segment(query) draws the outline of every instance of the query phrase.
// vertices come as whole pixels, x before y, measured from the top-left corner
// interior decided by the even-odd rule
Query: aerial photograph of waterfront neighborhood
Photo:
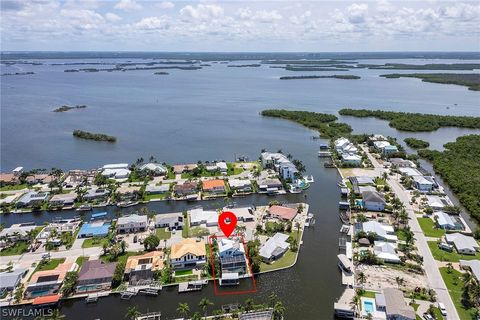
[[[478,1],[379,1],[79,0],[1,0],[0,105],[0,319],[147,320],[319,320],[328,319],[429,320],[480,320],[480,49],[480,5]]]

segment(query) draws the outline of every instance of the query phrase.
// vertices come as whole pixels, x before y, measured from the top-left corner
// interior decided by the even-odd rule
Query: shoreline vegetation
[[[429,147],[430,145],[430,143],[426,141],[419,139],[411,137],[407,138],[405,138],[404,141],[407,145],[408,146],[414,149],[424,149]]]
[[[227,65],[227,67],[245,68],[252,67],[259,67],[262,65],[260,64],[245,64],[241,65]]]
[[[474,129],[480,129],[480,117],[462,116],[438,115],[431,114],[411,113],[387,111],[378,110],[356,109],[345,108],[338,111],[341,116],[351,116],[363,118],[366,117],[372,117],[383,120],[389,121],[389,126],[402,131],[420,132],[421,131],[434,131],[442,127],[454,127]]]
[[[117,66],[114,68],[107,68],[103,69],[91,68],[69,69],[64,70],[64,72],[100,72],[104,71],[109,72],[120,71],[124,72],[129,71],[152,70],[164,70],[168,69],[189,70],[198,70],[203,68],[200,66],[196,66],[192,65],[190,66],[158,66],[144,67],[126,68]]]
[[[295,66],[287,65],[285,68],[285,70],[290,71],[349,71],[349,69],[342,68],[338,68],[333,66],[320,67],[316,66]]]
[[[383,65],[365,64],[358,64],[357,66],[358,68],[379,69],[405,70],[469,70],[480,69],[480,64],[470,63],[464,63],[442,64],[431,64],[417,65],[413,64],[391,63],[387,63]]]
[[[303,75],[301,76],[283,76],[278,79],[283,80],[287,80],[306,79],[316,79],[331,78],[335,79],[352,80],[357,80],[361,78],[361,77],[353,75],[331,75],[327,76],[311,75],[312,76],[307,75]]]
[[[53,112],[65,112],[74,109],[84,109],[88,107],[85,105],[80,105],[72,106],[64,105],[60,107],[53,110]]]
[[[169,75],[169,73],[167,72],[155,72],[154,75]]]
[[[34,72],[16,72],[14,73],[4,73],[0,75],[3,76],[10,76],[27,75],[32,75],[36,73]]]
[[[261,114],[263,116],[279,118],[293,121],[303,125],[306,127],[319,131],[322,137],[332,138],[343,135],[350,135],[353,130],[349,124],[337,122],[338,118],[335,115],[305,111],[292,111],[281,109],[268,109],[262,111]]]
[[[439,174],[457,196],[460,202],[467,210],[473,218],[480,222],[480,163],[478,160],[480,156],[480,135],[465,135],[457,138],[455,142],[449,142],[444,145],[445,151],[440,151],[427,149],[423,149],[418,151],[419,156],[426,159],[432,163],[435,172]]]
[[[480,74],[475,74],[471,73],[467,74],[441,73],[436,73],[428,74],[424,73],[402,74],[395,74],[384,74],[379,76],[381,77],[393,79],[404,77],[415,78],[421,79],[424,82],[436,83],[441,84],[450,84],[464,86],[468,87],[468,90],[476,91],[480,91]]]
[[[117,140],[117,138],[113,136],[108,135],[99,133],[93,133],[77,129],[73,131],[73,135],[77,138],[92,140],[97,141],[104,141],[112,143],[115,143]]]

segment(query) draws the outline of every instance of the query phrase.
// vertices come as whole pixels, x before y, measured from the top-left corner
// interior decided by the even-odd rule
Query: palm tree
[[[254,302],[253,299],[249,298],[245,300],[244,308],[246,312],[248,312],[253,309]]]
[[[269,302],[269,305],[273,308],[275,304],[278,300],[278,296],[274,293],[271,293],[268,298]]]
[[[196,312],[196,314],[195,312],[191,318],[191,320],[201,320],[202,317],[201,317],[200,313]]]
[[[283,319],[283,314],[284,316],[285,309],[281,301],[277,301],[274,306],[273,311],[273,320],[279,320]]]
[[[126,250],[127,247],[128,249],[128,244],[124,241],[126,240],[122,240],[120,243],[121,253],[124,254]]]
[[[126,312],[125,318],[127,318],[131,320],[135,320],[137,317],[141,315],[141,314],[136,306],[132,306],[127,309],[127,314]]]
[[[103,255],[106,255],[108,247],[108,243],[104,242],[102,245],[103,253]]]
[[[447,265],[447,273],[452,273],[453,269],[453,266],[451,262],[448,262]]]
[[[360,300],[360,296],[357,294],[355,294],[355,295],[352,299],[351,303],[354,305],[356,311],[358,308],[358,307]]]
[[[367,278],[365,274],[362,272],[361,271],[358,275],[358,278],[357,278],[359,282],[363,285],[366,281],[366,277]]]
[[[203,298],[199,303],[199,307],[201,308],[204,313],[204,316],[206,319],[207,315],[207,310],[208,306],[213,305],[213,304],[209,299],[205,298]]]
[[[178,307],[176,311],[182,316],[185,318],[187,317],[190,311],[190,309],[188,303],[179,303]]]
[[[300,227],[301,227],[299,222],[298,221],[295,223],[295,227],[297,234],[297,243],[299,238],[299,233]]]

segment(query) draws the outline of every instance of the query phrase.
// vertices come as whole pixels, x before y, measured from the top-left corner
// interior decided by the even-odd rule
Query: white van
[[[447,316],[447,313],[445,307],[443,303],[439,302],[438,305],[439,308],[441,313],[443,316]]]

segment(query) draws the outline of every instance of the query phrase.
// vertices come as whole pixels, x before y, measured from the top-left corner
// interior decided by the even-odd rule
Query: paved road
[[[404,204],[409,216],[409,225],[414,235],[419,253],[423,258],[423,265],[428,281],[429,287],[435,290],[437,294],[437,301],[441,302],[445,305],[448,320],[455,320],[460,319],[456,309],[446,287],[435,260],[428,246],[426,238],[419,224],[415,213],[410,203],[411,198],[409,194],[397,180],[389,176],[388,181],[393,190],[397,196]],[[374,166],[377,173],[381,176],[386,171],[371,154],[367,152],[367,155]],[[368,151],[365,148],[364,151]]]

